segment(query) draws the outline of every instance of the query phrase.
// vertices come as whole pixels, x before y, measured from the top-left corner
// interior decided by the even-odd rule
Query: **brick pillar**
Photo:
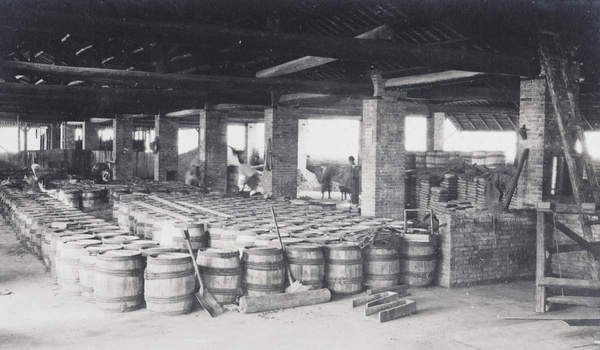
[[[199,141],[199,164],[204,171],[204,185],[211,188],[225,192],[227,189],[227,134],[228,114],[224,112],[201,110],[199,120],[200,125],[198,143]]]
[[[427,119],[426,149],[429,150],[443,150],[445,137],[444,133],[444,129],[445,113],[436,112],[431,114]]]
[[[159,114],[155,116],[155,135],[158,139],[158,151],[155,155],[154,168],[154,179],[158,181],[178,181],[178,138],[179,124],[176,119],[166,118],[160,111]]]
[[[113,157],[115,162],[114,167],[114,180],[127,180],[133,178],[134,169],[133,158],[133,144],[132,140],[133,132],[133,124],[131,118],[115,118],[113,121],[113,129],[114,133],[113,144]]]
[[[64,122],[61,129],[61,144],[62,142],[61,149],[76,149],[76,132],[78,125],[69,124]]]
[[[100,139],[98,133],[100,129],[100,124],[96,123],[92,123],[88,120],[86,120],[83,125],[83,149],[88,150],[98,150],[100,145]]]
[[[528,139],[524,140],[518,135],[517,157],[520,157],[524,148],[530,148],[528,160],[525,164],[519,179],[515,199],[518,208],[535,207],[539,201],[543,201],[545,196],[549,193],[552,171],[552,157],[562,155],[562,145],[560,136],[554,119],[554,115],[547,91],[545,78],[526,80],[521,82],[520,92],[520,111],[518,129],[525,125]]]
[[[271,143],[271,170],[267,169],[268,164],[265,158],[265,170],[263,174],[263,187],[265,192],[275,197],[284,197],[297,198],[298,134],[298,117],[290,110],[286,108],[271,108],[265,110],[265,148],[268,149]]]
[[[362,216],[371,216],[397,218],[402,218],[405,202],[405,169],[404,122],[405,112],[403,104],[396,101],[378,98],[372,98],[363,100],[362,144],[361,151],[362,179],[361,212]]]

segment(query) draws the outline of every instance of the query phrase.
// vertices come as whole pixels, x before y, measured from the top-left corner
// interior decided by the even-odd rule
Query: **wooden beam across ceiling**
[[[439,87],[417,90],[411,90],[407,92],[407,99],[447,101],[459,101],[480,100],[504,102],[519,102],[520,94],[519,90],[500,89],[473,87],[465,87],[448,86],[444,87]]]
[[[280,91],[287,93],[298,92],[328,94],[336,94],[352,96],[371,96],[373,91],[372,84],[357,84],[277,78],[256,78],[221,76],[194,75],[184,74],[164,74],[147,72],[92,68],[61,66],[12,61],[0,61],[0,70],[9,70],[23,74],[28,73],[61,78],[113,84],[132,85],[155,88],[167,88],[186,89],[219,92],[227,92],[233,90],[269,93],[273,90]]]
[[[333,58],[310,56],[305,56],[298,59],[287,62],[276,66],[261,70],[256,73],[256,77],[262,78],[279,76],[289,74],[308,69],[313,68],[332,62],[336,61],[339,59]],[[354,38],[363,39],[368,39],[391,40],[393,37],[393,29],[387,24],[375,28],[357,36]]]
[[[429,87],[434,85],[445,84],[467,81],[476,79],[480,79],[486,76],[486,74],[470,71],[464,71],[450,70],[441,72],[418,75],[387,79],[385,82],[385,89],[394,89],[405,90],[425,87]]]
[[[429,109],[433,114],[433,112],[456,113],[460,113],[473,115],[474,114],[484,114],[507,115],[519,115],[519,108],[511,108],[493,107],[471,106],[456,106],[434,105],[429,104]]]
[[[406,66],[422,66],[424,62],[429,66],[439,70],[459,70],[527,76],[536,76],[540,70],[539,62],[533,57],[526,58],[497,53],[432,46],[332,36],[321,36],[297,33],[273,32],[238,28],[196,25],[168,22],[150,22],[131,20],[125,21],[117,19],[88,16],[66,15],[66,13],[34,11],[21,11],[14,9],[7,9],[0,14],[0,27],[28,31],[55,32],[63,35],[67,33],[100,37],[120,37],[134,40],[153,41],[226,48],[231,51],[241,50],[256,52],[283,52],[300,56],[316,56],[361,61],[390,60]]]

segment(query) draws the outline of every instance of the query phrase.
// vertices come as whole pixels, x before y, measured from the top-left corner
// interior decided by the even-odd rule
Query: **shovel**
[[[205,289],[199,270],[194,257],[193,252],[190,241],[189,233],[186,226],[184,233],[189,253],[193,263],[192,264],[195,270],[195,273],[200,285],[199,290],[195,295],[197,299],[203,308],[209,313],[211,317],[215,317],[223,313],[224,311],[220,305],[215,299],[211,292]]]
[[[277,234],[279,242],[283,251],[284,263],[285,261],[286,274],[290,284],[290,286],[285,289],[285,293],[293,293],[295,292],[311,290],[313,286],[306,286],[301,284],[300,281],[294,281],[289,265],[287,258],[287,253],[284,245],[282,241],[277,222],[273,206],[271,206],[271,210],[273,219]]]

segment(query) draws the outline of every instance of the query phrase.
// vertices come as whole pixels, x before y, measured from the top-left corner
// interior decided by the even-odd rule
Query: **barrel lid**
[[[204,249],[199,249],[198,252],[198,256],[214,257],[219,258],[224,258],[239,257],[239,251],[237,250],[231,250],[212,248],[208,248]]]
[[[166,247],[144,247],[139,249],[139,251],[142,255],[142,256],[146,257],[150,255],[156,254],[167,253],[180,252],[180,248]]]
[[[74,234],[76,235],[61,236],[60,241],[63,242],[67,242],[76,240],[91,239],[95,237],[91,234]]]
[[[183,253],[179,252],[162,252],[164,253],[160,253],[152,254],[148,255],[148,258],[151,259],[164,260],[168,260],[191,259],[190,255],[188,254]]]
[[[125,249],[134,250],[138,250],[145,247],[155,247],[159,245],[159,242],[150,240],[138,240],[130,241],[122,243],[122,247]]]
[[[292,244],[286,245],[286,249],[289,251],[318,251],[322,250],[322,246],[318,244],[312,243],[296,243]]]
[[[70,249],[80,249],[89,246],[94,245],[98,245],[102,243],[100,240],[90,239],[83,239],[79,240],[69,241],[65,243],[65,248]]]
[[[360,247],[358,244],[343,242],[345,243],[335,243],[325,244],[324,247],[329,250],[353,250],[360,249]]]
[[[102,255],[105,257],[141,257],[141,253],[136,251],[128,250],[111,250]]]
[[[282,253],[282,249],[276,247],[266,246],[251,246],[247,247],[243,247],[243,254],[262,255],[276,255]],[[277,244],[279,244],[278,241]]]
[[[111,244],[118,244],[139,240],[140,238],[136,236],[118,235],[114,236],[111,236],[102,238],[102,242],[104,243]]]
[[[122,249],[119,247],[111,247],[100,244],[101,245],[95,245],[84,247],[81,254],[91,256],[101,254],[108,251]]]

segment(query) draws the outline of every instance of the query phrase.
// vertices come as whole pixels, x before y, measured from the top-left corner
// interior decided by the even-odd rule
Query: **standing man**
[[[348,159],[350,164],[349,171],[349,179],[351,191],[351,204],[359,204],[360,182],[360,167],[355,164],[355,158],[350,155]]]

